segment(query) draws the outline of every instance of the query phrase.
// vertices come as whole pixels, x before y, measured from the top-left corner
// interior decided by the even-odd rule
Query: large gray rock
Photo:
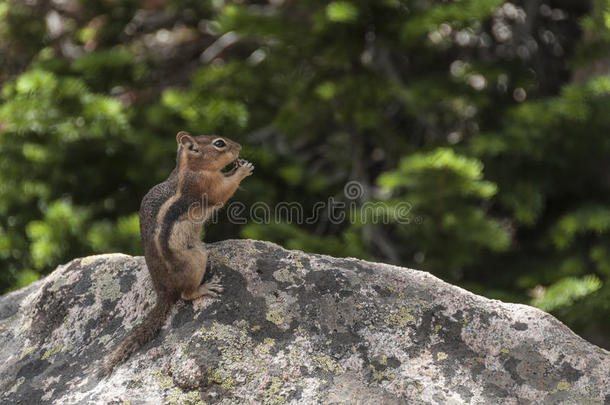
[[[143,258],[116,254],[79,258],[56,269],[52,274],[26,288],[0,297],[0,402],[29,404],[144,403],[196,404],[211,403],[393,404],[408,403],[528,404],[532,403],[597,404],[610,403],[610,353],[581,339],[553,317],[534,308],[486,299],[445,283],[427,273],[381,264],[287,251],[274,244],[242,240],[210,245],[211,272],[219,275],[226,289],[221,299],[201,299],[177,304],[157,337],[133,355],[104,380],[95,376],[100,361],[153,306],[154,296]]]

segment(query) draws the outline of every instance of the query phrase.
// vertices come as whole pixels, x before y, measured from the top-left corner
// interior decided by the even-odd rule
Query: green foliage
[[[275,240],[287,249],[295,249],[331,255],[337,257],[355,257],[363,259],[367,259],[361,240],[358,235],[352,231],[345,232],[341,237],[317,237],[288,224],[282,223],[272,223],[265,226],[258,226],[254,224],[250,224],[244,227],[241,234],[246,238],[261,240]]]
[[[17,280],[13,288],[16,290],[26,286],[36,281],[40,278],[40,274],[34,271],[25,269],[20,271],[18,275]]]
[[[459,273],[464,267],[478,260],[483,250],[504,251],[510,246],[510,235],[497,220],[488,216],[483,208],[476,201],[488,201],[497,193],[496,185],[483,179],[483,166],[480,161],[456,154],[452,149],[439,148],[430,152],[413,154],[401,160],[397,170],[386,172],[379,177],[378,183],[389,191],[399,195],[401,201],[406,201],[412,204],[412,212],[422,217],[418,227],[411,221],[401,226],[399,231],[411,240],[410,246],[414,253],[426,251],[430,268],[436,272],[459,280]],[[440,245],[435,249],[429,249],[438,241],[444,238],[451,240],[451,246]]]
[[[53,73],[38,69],[34,69],[21,75],[15,82],[4,85],[3,96],[9,100],[0,107],[0,119],[6,122],[6,131],[24,136],[30,134],[54,136],[59,142],[73,142],[81,138],[110,136],[120,134],[128,128],[127,119],[118,100],[90,92],[82,80],[68,77],[59,79]],[[40,153],[35,156],[41,157]]]
[[[551,236],[556,247],[563,250],[569,247],[578,237],[591,233],[599,235],[610,233],[610,209],[603,206],[589,206],[573,210],[559,219],[551,232]]]
[[[42,220],[29,222],[26,228],[27,235],[31,241],[30,250],[33,266],[36,268],[41,269],[54,264],[66,254],[68,250],[75,242],[78,243],[78,237],[83,233],[83,225],[87,217],[87,213],[86,209],[75,207],[67,201],[56,201],[44,210],[44,215]]]
[[[174,164],[175,134],[178,130],[224,135],[243,144],[243,155],[258,167],[235,196],[248,209],[258,202],[273,208],[280,202],[299,202],[304,219],[316,214],[314,222],[275,218],[269,223],[231,223],[223,216],[206,230],[206,241],[235,237],[265,238],[293,249],[391,262],[429,271],[486,296],[529,303],[552,312],[578,330],[593,329],[597,335],[610,336],[610,186],[608,182],[610,147],[610,85],[606,57],[610,49],[609,0],[594,0],[592,10],[583,2],[549,2],[482,0],[356,0],[276,2],[168,0],[164,2],[69,0],[63,3],[0,2],[0,266],[0,291],[21,287],[77,256],[112,251],[141,254],[137,211],[144,192],[167,176]],[[317,203],[343,203],[344,221],[331,221],[327,210],[316,212]],[[355,197],[344,193],[348,181],[357,181],[363,192]]]
[[[97,252],[109,252],[119,247],[135,254],[142,254],[142,250],[139,238],[139,221],[137,213],[127,216],[118,218],[116,222],[108,220],[104,220],[94,223],[86,233],[87,240],[93,250]]]
[[[345,1],[334,1],[326,6],[326,15],[329,20],[335,22],[351,22],[355,21],[358,16],[358,10],[352,3]]]
[[[475,159],[457,155],[452,149],[444,148],[439,148],[430,153],[417,153],[401,160],[398,170],[385,173],[379,179],[380,185],[391,191],[403,187],[416,193],[436,187],[440,190],[433,197],[435,198],[444,198],[443,194],[454,194],[464,197],[474,197],[488,199],[496,195],[497,189],[495,184],[482,180],[483,176],[482,170],[483,166],[481,162]]]
[[[585,297],[600,289],[602,285],[601,281],[595,275],[588,275],[579,279],[571,277],[564,278],[548,287],[541,295],[533,300],[532,304],[546,311],[552,311],[562,307],[568,306],[572,304],[580,298]]]
[[[467,27],[472,24],[478,24],[485,18],[490,16],[504,1],[498,0],[463,0],[465,1],[447,4],[434,4],[434,2],[423,2],[419,4],[426,4],[425,12],[420,12],[405,22],[402,34],[406,42],[411,43],[415,41],[420,40],[423,35],[428,33],[442,23],[447,23],[454,27],[458,28]]]
[[[70,75],[62,75],[40,68],[32,68],[4,85],[2,91],[3,102],[0,106],[0,120],[3,132],[0,136],[0,211],[6,220],[2,225],[0,246],[7,271],[0,278],[4,289],[14,282],[20,286],[73,257],[112,248],[137,252],[133,238],[139,234],[131,232],[129,239],[120,240],[120,228],[108,233],[106,244],[88,245],[86,236],[90,226],[96,227],[101,215],[121,211],[112,208],[125,199],[116,192],[117,185],[105,181],[125,175],[122,168],[124,160],[115,150],[129,142],[129,119],[120,101],[111,96],[92,92],[84,79]],[[103,175],[98,173],[100,161],[110,166]],[[115,219],[105,219],[102,223],[115,224]]]

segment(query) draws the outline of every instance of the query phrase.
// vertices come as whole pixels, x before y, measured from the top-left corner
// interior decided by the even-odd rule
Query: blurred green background
[[[234,197],[248,207],[255,203],[301,202],[309,215],[317,201],[348,201],[342,190],[348,181],[360,182],[364,193],[355,203],[378,202],[389,218],[401,202],[410,204],[410,222],[379,224],[373,214],[337,224],[323,216],[313,224],[277,223],[240,225],[222,221],[207,228],[206,241],[240,237],[272,240],[288,248],[388,262],[429,271],[447,281],[489,297],[530,304],[552,313],[592,342],[610,348],[610,1],[528,0],[509,2],[494,0],[271,0],[267,1],[127,0],[12,0],[0,2],[0,293],[20,288],[77,256],[114,251],[141,255],[137,214],[141,198],[151,186],[165,179],[175,164],[175,135],[178,130],[224,135],[245,145],[242,156],[256,163],[256,170]]]

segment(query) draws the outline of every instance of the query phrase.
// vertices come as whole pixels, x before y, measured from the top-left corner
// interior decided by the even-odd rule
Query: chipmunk
[[[102,368],[101,376],[108,375],[116,365],[151,339],[164,323],[171,307],[178,299],[193,300],[203,296],[217,297],[224,289],[215,279],[201,285],[206,269],[207,253],[200,235],[203,226],[215,210],[220,209],[234,193],[243,179],[252,174],[254,167],[251,163],[238,158],[241,145],[222,136],[193,136],[182,130],[176,137],[178,146],[176,167],[165,181],[153,187],[142,200],[139,217],[145,259],[157,297],[156,305],[141,324],[133,329],[106,359]],[[230,171],[223,174],[222,170],[230,164],[234,165]]]

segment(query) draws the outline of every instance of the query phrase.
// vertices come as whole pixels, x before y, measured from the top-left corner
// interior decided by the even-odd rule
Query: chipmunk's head
[[[241,149],[241,145],[224,137],[213,135],[208,135],[192,136],[188,133],[184,131],[179,131],[176,137],[178,145],[177,159],[179,166],[182,161],[192,170],[220,171],[227,166],[237,161],[238,156]]]

